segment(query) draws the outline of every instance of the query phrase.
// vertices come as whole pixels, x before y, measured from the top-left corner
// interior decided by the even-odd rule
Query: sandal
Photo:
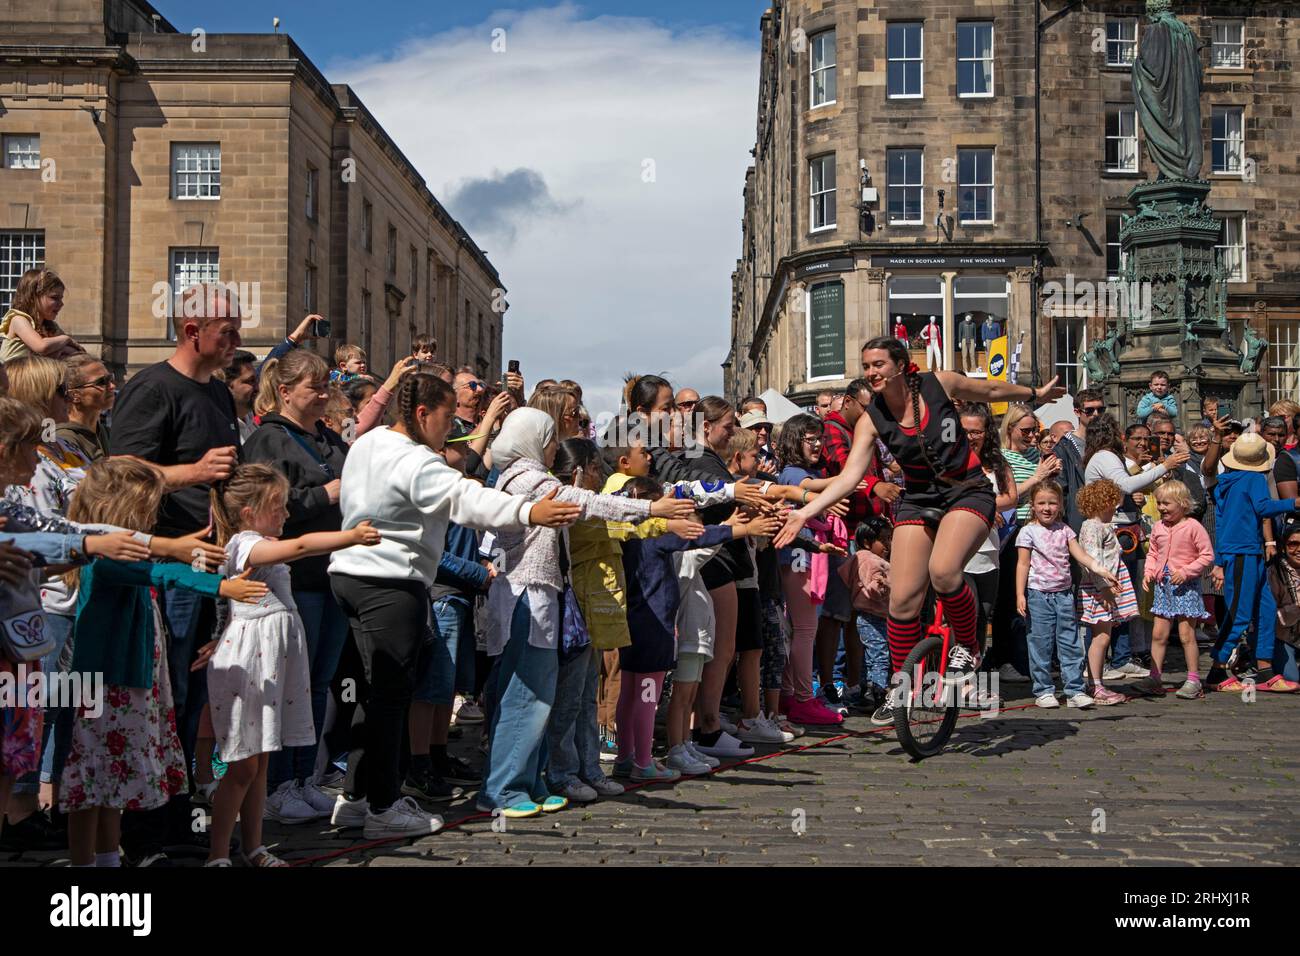
[[[1248,685],[1236,676],[1232,676],[1225,680],[1214,686],[1214,690],[1221,692],[1237,693],[1243,691]]]
[[[245,854],[242,858],[245,866],[255,868],[280,867],[287,867],[289,864],[274,855],[263,845],[255,849],[249,854]]]
[[[1276,674],[1266,681],[1257,684],[1257,690],[1264,691],[1282,693],[1293,693],[1300,689],[1300,684],[1287,680],[1280,674]]]

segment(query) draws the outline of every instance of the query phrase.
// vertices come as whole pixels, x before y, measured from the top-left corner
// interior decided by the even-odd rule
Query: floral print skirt
[[[29,696],[28,691],[33,675],[41,670],[38,662],[30,662],[25,665],[26,681],[20,685],[17,680],[17,666],[0,656],[0,671],[7,675],[6,681],[12,688],[14,706],[0,706],[0,776],[18,777],[37,769],[40,763],[43,713],[42,708],[24,706]]]
[[[186,778],[183,754],[177,733],[164,644],[164,628],[154,600],[153,687],[145,689],[106,684],[100,716],[90,718],[82,708],[75,720],[70,750],[61,780],[60,805],[64,813],[100,807],[122,810],[148,810],[162,805],[185,787]]]

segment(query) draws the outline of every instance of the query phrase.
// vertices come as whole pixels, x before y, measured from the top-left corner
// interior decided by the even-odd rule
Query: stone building
[[[921,5],[894,0],[781,0],[763,15],[755,161],[745,179],[741,254],[733,274],[732,350],[724,366],[729,392],[739,395],[772,387],[803,403],[857,375],[861,342],[906,325],[917,364],[926,367],[926,349],[917,337],[933,315],[941,327],[944,368],[963,369],[962,324],[996,322],[1009,338],[1010,359],[1022,380],[1043,381],[1058,373],[1073,391],[1087,380],[1078,355],[1113,322],[1121,301],[1119,223],[1133,185],[1156,176],[1138,132],[1129,71],[1142,30],[1144,3],[1107,0],[955,0]],[[1175,10],[1204,40],[1203,132],[1210,204],[1224,221],[1221,254],[1232,271],[1227,307],[1236,344],[1247,321],[1272,343],[1262,376],[1270,400],[1300,393],[1300,124],[1292,113],[1300,98],[1300,32],[1292,3],[1183,2]],[[973,375],[987,371],[986,342],[978,335]]]
[[[291,38],[283,34],[222,35],[179,31],[144,0],[10,0],[0,18],[0,307],[6,307],[22,270],[46,262],[69,286],[60,323],[81,342],[120,368],[132,371],[172,353],[171,293],[196,280],[234,284],[244,307],[244,347],[262,353],[312,311],[332,321],[331,341],[317,346],[332,359],[333,346],[346,341],[364,345],[373,368],[383,371],[408,351],[414,334],[431,331],[439,341],[439,359],[499,378],[505,289],[494,266],[431,192],[418,171],[349,86],[330,83]]]

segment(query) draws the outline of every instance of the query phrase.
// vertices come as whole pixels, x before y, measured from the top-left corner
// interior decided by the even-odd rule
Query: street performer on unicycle
[[[890,597],[887,633],[893,674],[902,673],[909,654],[922,638],[921,612],[929,589],[932,585],[952,633],[947,660],[938,662],[946,682],[965,681],[979,668],[976,599],[963,577],[963,568],[989,535],[995,516],[995,492],[965,436],[953,398],[967,402],[1048,401],[1065,394],[1055,379],[1038,388],[984,379],[973,379],[951,371],[921,372],[910,360],[906,348],[894,338],[883,336],[867,341],[862,350],[862,370],[873,398],[858,421],[845,467],[818,496],[790,514],[774,545],[787,546],[806,522],[852,492],[867,473],[878,436],[901,465],[905,480],[905,493],[894,506],[895,524],[890,571]],[[890,701],[895,708],[906,702],[891,694]]]

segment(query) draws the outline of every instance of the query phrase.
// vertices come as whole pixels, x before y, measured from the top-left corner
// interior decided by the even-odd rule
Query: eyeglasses
[[[1285,545],[1285,549],[1288,551],[1293,551],[1300,550],[1300,541],[1294,540],[1288,541]]]
[[[1173,438],[1176,433],[1172,430],[1167,431],[1158,431],[1154,433],[1156,437],[1161,439],[1168,438]]]
[[[686,409],[693,408],[698,404],[697,400],[691,400],[687,401],[676,402],[676,407]]]
[[[815,437],[806,437],[802,439],[805,444],[815,445],[819,445],[823,444],[823,439],[820,435]]]
[[[1089,415],[1090,416],[1102,413],[1105,409],[1104,405],[1100,406],[1085,406],[1080,409],[1081,414]]]
[[[966,430],[965,433],[969,438],[981,437],[979,438],[985,437],[986,433],[984,430]]]
[[[78,389],[104,387],[113,381],[113,376],[109,373],[99,378],[82,384],[73,388]]]
[[[1037,434],[1038,430],[1033,426],[1016,429],[1016,430],[1023,435],[1030,436]]]

